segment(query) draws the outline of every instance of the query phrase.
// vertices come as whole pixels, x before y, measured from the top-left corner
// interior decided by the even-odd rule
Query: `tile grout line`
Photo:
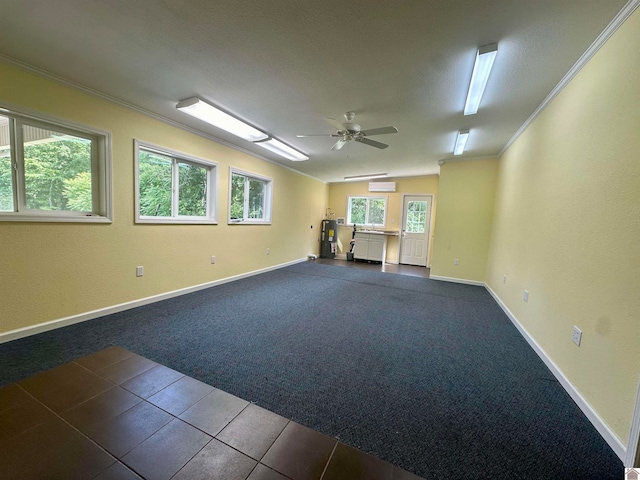
[[[148,398],[162,391],[184,378],[193,378],[183,374],[180,378],[167,385],[147,398],[145,398],[131,391],[119,384],[100,375],[75,361],[68,362],[73,363],[80,367],[84,370],[101,378],[111,386],[104,391],[99,393],[84,401],[59,413],[55,412],[48,406],[43,403],[24,387],[18,383],[14,383],[18,388],[40,405],[53,414],[54,418],[56,418],[86,439],[101,451],[107,454],[108,457],[114,460],[110,465],[101,472],[98,475],[112,467],[117,463],[130,471],[138,473],[135,469],[120,459],[132,451],[134,447],[120,457],[111,453],[78,428],[65,419],[61,414],[83,405],[87,403],[115,387],[127,392],[141,400],[139,402],[118,415],[125,413],[143,402],[149,405],[167,413],[171,418],[171,420],[140,442],[138,445],[144,442],[174,420],[178,420],[210,437],[210,440],[201,448],[185,463],[180,468],[171,478],[175,477],[186,465],[215,439],[222,444],[243,455],[250,459],[255,460],[256,464],[249,473],[249,477],[257,467],[257,465],[262,465],[271,470],[278,471],[261,462],[289,424],[296,423],[291,419],[284,418],[286,422],[275,438],[267,448],[264,454],[259,458],[254,458],[221,440],[217,437],[251,405],[262,408],[255,403],[236,397],[248,403],[235,415],[214,435],[208,433],[196,426],[180,418],[179,416],[167,411],[160,407],[150,402]],[[340,442],[337,438],[334,445],[321,474],[318,480],[324,479],[330,463]],[[197,404],[216,390],[226,393],[229,393],[216,387],[210,386],[214,389],[195,403]],[[135,378],[146,373],[154,367],[152,367],[131,378]],[[29,431],[44,423],[41,423],[26,430]],[[165,366],[154,361],[155,366]],[[106,423],[108,419],[98,423]],[[116,362],[109,365],[114,365],[121,362]],[[273,413],[269,410],[266,411]]]
[[[127,468],[131,469],[103,447],[96,442],[91,438],[70,423],[59,414],[40,401],[34,396],[20,385],[18,383],[14,383],[35,401],[49,411],[56,417],[66,425],[76,432],[110,457],[114,459],[114,462],[101,472],[97,475],[99,475],[116,463],[121,463]],[[20,434],[21,435],[43,424],[41,423],[30,428]],[[68,409],[64,411],[71,410]]]
[[[319,480],[323,480],[325,474],[327,470],[333,456],[337,447],[340,442],[337,439],[336,442],[329,457],[321,475],[319,479]]]

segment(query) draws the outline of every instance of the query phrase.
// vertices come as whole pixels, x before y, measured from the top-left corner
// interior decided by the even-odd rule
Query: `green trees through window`
[[[168,151],[164,151],[159,148],[139,145],[137,149],[138,153],[138,220],[147,221],[159,220],[171,222],[173,220],[189,224],[191,219],[198,224],[202,220],[208,223],[215,221],[215,214],[212,202],[212,180],[215,164],[200,163],[197,159],[183,157]]]
[[[82,132],[32,119],[10,114],[0,116],[0,218],[5,220],[23,215],[34,216],[42,212],[49,212],[45,218],[55,219],[73,214],[77,220],[83,217],[105,215],[108,193],[106,187],[106,141],[105,136]]]
[[[350,196],[348,199],[348,208],[347,223],[352,224],[368,226],[385,226],[386,205],[387,197],[364,197]]]
[[[54,132],[46,132],[39,141],[23,144],[23,160],[25,203],[27,209],[34,210],[92,212],[91,140],[65,135],[58,135]],[[15,210],[10,146],[0,147],[0,211],[11,212]]]
[[[427,201],[409,201],[407,207],[406,233],[424,233],[426,227]]]
[[[270,193],[271,183],[269,179],[253,177],[247,174],[232,170],[230,184],[230,208],[229,219],[231,223],[248,222],[270,222]]]
[[[91,159],[91,141],[86,139],[63,136],[56,137],[54,132],[50,132],[49,141],[43,143],[25,144],[24,149],[24,170],[26,205],[28,209],[39,210],[68,210],[86,212],[92,212]]]

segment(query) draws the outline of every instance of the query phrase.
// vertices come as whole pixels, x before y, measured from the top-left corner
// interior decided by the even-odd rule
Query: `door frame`
[[[401,197],[401,206],[399,231],[398,252],[398,262],[400,265],[400,260],[402,255],[404,222],[405,221],[404,214],[405,197],[409,196],[426,197],[430,197],[430,205],[429,214],[427,220],[427,239],[428,243],[426,264],[426,268],[431,268],[430,264],[432,244],[431,231],[433,214],[434,204],[434,194],[429,194],[419,193],[413,194],[403,193]]]

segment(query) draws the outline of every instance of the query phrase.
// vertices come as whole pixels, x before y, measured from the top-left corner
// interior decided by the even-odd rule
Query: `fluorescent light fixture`
[[[285,158],[289,159],[293,161],[301,161],[308,160],[309,157],[296,150],[280,141],[271,137],[266,138],[268,139],[261,140],[254,142],[254,144],[260,146],[273,152]]]
[[[486,87],[491,70],[497,54],[497,42],[480,48],[477,52],[474,66],[464,110],[464,115],[476,114],[478,110],[484,91]]]
[[[350,181],[365,180],[372,179],[383,178],[387,177],[387,173],[381,173],[379,174],[372,174],[364,175],[352,176],[348,176],[344,177],[345,182],[346,181]]]
[[[463,152],[470,134],[468,129],[464,130],[460,130],[457,135],[455,144],[454,149],[454,155],[462,155]]]
[[[268,135],[236,118],[222,111],[197,97],[193,97],[181,101],[177,104],[176,108],[181,111],[197,118],[239,137],[249,141],[254,141],[266,139]]]

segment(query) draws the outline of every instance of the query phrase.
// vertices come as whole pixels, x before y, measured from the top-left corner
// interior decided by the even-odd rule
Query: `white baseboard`
[[[33,335],[115,313],[175,297],[245,278],[299,263],[307,261],[307,257],[264,268],[185,288],[164,293],[91,311],[22,328],[0,333],[0,344]]]
[[[625,462],[627,455],[627,448],[606,423],[597,413],[575,387],[567,378],[560,369],[520,323],[513,314],[492,289],[485,283],[485,287],[521,334],[550,370],[556,378],[600,434],[622,461]]]
[[[640,467],[640,451],[637,450],[640,443],[640,385],[639,385],[636,397],[636,403],[632,420],[628,444],[627,447],[627,454],[626,459],[624,462],[624,466],[628,468]]]
[[[450,277],[440,276],[434,275],[430,275],[429,278],[433,280],[444,281],[453,283],[457,283],[478,286],[485,286],[484,282],[477,281]]]
[[[335,255],[335,259],[342,260],[346,260],[347,256],[346,257],[346,253],[336,253]]]

